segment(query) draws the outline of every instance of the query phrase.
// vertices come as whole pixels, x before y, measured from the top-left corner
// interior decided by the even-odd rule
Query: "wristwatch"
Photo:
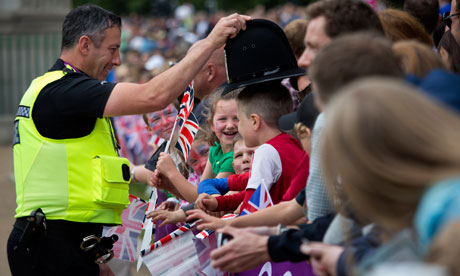
[[[131,179],[132,182],[136,182],[135,177],[135,169],[137,168],[133,167],[131,170],[131,171],[130,175]]]

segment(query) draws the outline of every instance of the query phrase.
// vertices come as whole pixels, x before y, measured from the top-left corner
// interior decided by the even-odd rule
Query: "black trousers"
[[[13,276],[20,275],[99,275],[99,266],[92,260],[87,255],[84,251],[80,249],[80,244],[84,237],[93,234],[100,237],[102,233],[102,226],[98,224],[70,222],[57,220],[51,221],[47,221],[47,226],[46,235],[42,238],[34,243],[29,252],[23,247],[15,248],[18,244],[25,227],[25,220],[19,218],[14,225],[8,240],[7,247],[8,260],[11,272]]]

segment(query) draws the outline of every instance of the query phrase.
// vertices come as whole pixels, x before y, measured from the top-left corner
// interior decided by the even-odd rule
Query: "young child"
[[[198,230],[206,229],[215,230],[223,227],[227,225],[235,227],[262,226],[275,226],[279,224],[287,225],[298,224],[301,219],[305,217],[304,209],[305,201],[305,186],[309,171],[309,155],[307,154],[299,161],[289,188],[284,195],[281,203],[271,206],[248,215],[239,217],[229,220],[223,220],[217,217],[205,215],[201,210],[195,210],[190,213],[201,213],[200,217],[201,221],[197,225]],[[217,193],[224,194],[229,190],[237,190],[237,180],[233,177],[238,175],[231,175],[225,183],[207,183],[208,180],[201,182],[198,189],[199,196],[197,202],[203,197],[202,192],[213,195]],[[308,153],[311,148],[310,143],[310,130],[303,123],[299,122],[295,126],[296,135],[299,139],[303,149]],[[238,190],[244,190],[247,182],[247,177],[244,188]],[[236,156],[236,149],[233,150]],[[239,213],[238,209],[235,213]]]
[[[233,141],[233,165],[234,169],[237,174],[244,174],[248,172],[251,166],[254,149],[246,147],[242,137],[238,134]],[[186,221],[186,211],[194,208],[194,202],[175,211],[162,210],[158,209],[147,214],[147,218],[151,218],[153,221],[162,220],[160,227],[166,224],[173,224]],[[216,194],[217,195],[225,194],[229,191],[226,178],[217,178],[215,179],[208,179],[204,181],[210,183],[212,182],[221,182],[218,184],[205,186],[198,190],[199,195],[204,192],[210,195]]]
[[[234,173],[232,162],[233,153],[232,151],[232,140],[238,133],[238,119],[236,113],[236,99],[237,91],[227,94],[223,96],[218,92],[211,97],[208,123],[212,132],[210,136],[209,143],[211,146],[205,168],[202,175],[201,180],[211,178],[224,178]],[[153,186],[165,189],[189,202],[194,202],[198,196],[196,187],[188,182],[177,170],[173,161],[169,155],[165,153],[161,153],[157,163],[157,166],[150,183]]]
[[[177,112],[175,105],[171,104],[162,110],[145,114],[144,113],[142,117],[145,124],[145,127],[151,136],[150,137],[149,146],[152,148],[148,156],[149,156],[155,151],[164,139],[168,139],[172,130]],[[133,182],[145,183],[149,183],[152,172],[144,167],[144,164],[139,165],[131,165],[131,177]],[[127,145],[132,144],[127,141]],[[141,135],[139,133],[136,137]],[[136,140],[130,139],[135,142]],[[134,148],[134,145],[130,146]]]
[[[160,111],[144,114],[143,117],[147,129],[151,134],[152,136],[149,142],[149,144],[153,149],[150,155],[159,147],[164,140],[169,138],[177,115],[177,110],[173,104],[167,105],[167,107]]]
[[[209,149],[208,138],[208,133],[204,129],[200,127],[198,131],[192,144],[188,158],[186,162],[188,173],[188,182],[192,184],[196,187],[200,183],[200,179],[206,165],[208,158]],[[177,202],[181,206],[189,204],[184,200],[179,200],[174,197],[169,197],[168,200],[162,203],[158,207],[158,209],[167,209],[171,211],[175,210],[177,206]]]
[[[194,140],[188,157],[187,164],[191,171],[189,175],[188,181],[198,187],[198,183],[199,183],[207,162],[210,147],[208,143],[208,137],[207,131],[200,127],[196,135]]]
[[[233,141],[233,160],[232,165],[235,170],[236,174],[231,175],[227,178],[222,178],[206,179],[200,182],[198,186],[198,201],[202,194],[215,195],[223,195],[230,191],[242,191],[246,187],[252,162],[252,158],[255,148],[250,148],[246,147],[242,136],[238,134]]]
[[[279,203],[288,189],[296,167],[298,163],[306,154],[302,149],[299,142],[279,129],[277,124],[280,116],[292,112],[292,100],[286,88],[277,82],[268,82],[248,86],[241,91],[237,98],[238,107],[239,131],[245,142],[246,146],[253,147],[259,146],[254,155],[251,172],[246,189],[238,194],[216,197],[209,196],[202,198],[201,202],[197,202],[209,211],[233,211],[243,202],[240,210],[244,210],[255,189],[264,181],[274,204]]]

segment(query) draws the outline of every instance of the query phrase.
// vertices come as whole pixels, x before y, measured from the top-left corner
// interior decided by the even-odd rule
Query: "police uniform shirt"
[[[85,136],[91,133],[94,127],[97,118],[102,118],[107,101],[113,89],[116,84],[98,80],[93,78],[82,72],[75,72],[65,69],[64,61],[59,58],[49,71],[64,70],[70,71],[62,78],[45,86],[37,97],[32,113],[33,119],[39,133],[45,137],[56,139],[76,138]]]

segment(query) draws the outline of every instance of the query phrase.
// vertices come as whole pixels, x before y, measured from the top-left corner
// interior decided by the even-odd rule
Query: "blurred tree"
[[[138,14],[147,15],[151,13],[151,4],[152,0],[128,0],[130,1],[122,0],[73,0],[73,6],[76,7],[85,4],[90,3],[98,5],[117,14],[121,15],[125,15],[129,14],[133,12]]]

